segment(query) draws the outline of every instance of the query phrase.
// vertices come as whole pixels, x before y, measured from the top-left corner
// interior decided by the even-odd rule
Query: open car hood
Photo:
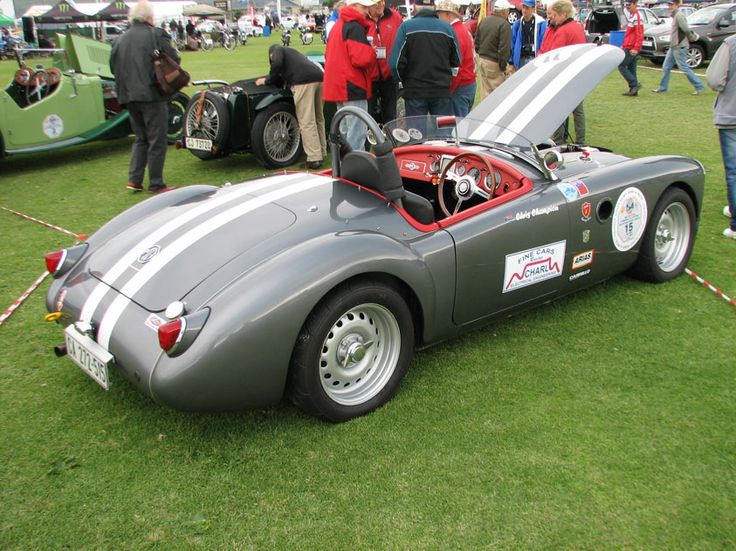
[[[620,48],[608,45],[583,44],[560,48],[541,55],[523,67],[496,89],[468,114],[467,120],[458,122],[458,135],[471,141],[490,141],[513,146],[524,146],[529,142],[536,144],[545,142],[601,80],[617,67],[624,58],[624,53]],[[499,133],[499,127],[507,130]],[[477,121],[484,121],[480,126]],[[523,135],[523,142],[518,143]]]

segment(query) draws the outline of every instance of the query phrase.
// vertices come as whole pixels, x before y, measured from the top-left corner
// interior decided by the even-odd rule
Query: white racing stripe
[[[231,208],[224,212],[219,214],[187,232],[168,245],[125,284],[109,308],[105,313],[100,324],[97,340],[99,344],[108,349],[111,336],[115,326],[125,309],[131,301],[127,296],[131,297],[171,261],[189,247],[224,225],[260,207],[288,196],[296,194],[328,183],[333,180],[321,177],[304,180],[282,189],[272,191]]]
[[[599,47],[595,47],[581,56],[575,63],[567,67],[548,84],[540,95],[509,124],[507,128],[496,140],[500,143],[506,143],[505,140],[512,140],[518,135],[523,135],[524,128],[544,109],[548,107],[548,103],[553,100],[563,87],[567,85],[588,66],[607,54],[610,50]]]
[[[192,220],[228,203],[230,203],[255,192],[299,178],[303,178],[303,174],[292,174],[277,178],[270,178],[264,181],[251,185],[246,185],[242,189],[228,193],[224,193],[219,197],[208,201],[171,220],[138,242],[113,265],[101,278],[104,283],[98,283],[85,302],[80,316],[81,320],[91,322],[95,311],[109,289],[131,264],[135,262],[141,252],[155,245],[164,238]]]

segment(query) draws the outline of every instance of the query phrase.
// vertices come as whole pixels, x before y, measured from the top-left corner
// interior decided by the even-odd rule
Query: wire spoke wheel
[[[271,117],[266,124],[264,132],[264,144],[267,155],[272,159],[278,162],[282,162],[290,158],[294,155],[300,144],[298,124],[296,118],[289,113],[285,112],[278,112]]]
[[[212,101],[208,98],[205,98],[202,108],[202,114],[198,121],[197,109],[190,109],[187,114],[186,123],[186,135],[204,138],[214,140],[218,136],[218,132],[221,124],[219,113]]]
[[[689,250],[691,230],[691,222],[689,214],[686,208],[682,203],[677,202],[669,205],[662,214],[657,225],[654,248],[657,265],[665,272],[670,272],[678,267]]]
[[[333,325],[324,341],[320,358],[320,372],[323,390],[330,398],[339,404],[349,406],[363,403],[371,399],[383,389],[396,367],[401,350],[401,334],[397,320],[389,310],[379,304],[362,304],[344,313]]]

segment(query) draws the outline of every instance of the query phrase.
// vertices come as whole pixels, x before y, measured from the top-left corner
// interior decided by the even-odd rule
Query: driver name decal
[[[566,245],[565,240],[507,255],[505,259],[505,268],[503,293],[508,292],[541,282],[562,275]]]
[[[44,134],[48,137],[53,139],[59,137],[63,133],[64,129],[64,124],[62,118],[55,114],[51,114],[46,116],[42,122],[42,127]]]

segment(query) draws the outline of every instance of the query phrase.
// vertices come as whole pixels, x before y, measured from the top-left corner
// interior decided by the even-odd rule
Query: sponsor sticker
[[[589,194],[589,190],[586,184],[581,180],[573,180],[568,182],[562,182],[556,185],[558,188],[568,202],[577,200],[578,199]]]
[[[587,243],[590,241],[591,231],[589,230],[583,230],[582,235],[582,241],[583,243]]]
[[[591,203],[587,201],[582,203],[581,208],[581,215],[582,213],[581,219],[583,222],[587,222],[591,219],[592,207]]]
[[[413,161],[414,160],[403,160],[401,165],[401,169],[414,172],[422,172],[422,173],[426,171],[426,163]]]
[[[42,123],[42,127],[44,134],[48,137],[53,139],[59,137],[63,133],[64,129],[64,123],[62,119],[56,114],[50,114],[43,119]]]
[[[144,324],[151,329],[157,332],[159,326],[163,325],[165,322],[164,320],[155,314],[150,314],[146,320],[145,320]]]
[[[594,261],[594,250],[589,250],[574,256],[572,262],[572,269],[575,270],[590,264]]]
[[[541,282],[553,278],[561,276],[564,263],[566,240],[548,244],[505,256],[505,268],[503,292],[508,292]]]
[[[583,277],[589,275],[591,271],[590,269],[586,269],[586,270],[577,273],[570,276],[569,277],[569,281],[573,281],[581,277]]]
[[[620,251],[627,251],[634,247],[644,233],[647,217],[647,206],[645,198],[643,194],[638,188],[631,187],[624,190],[619,197],[615,206],[612,222],[612,235],[614,246]]]

